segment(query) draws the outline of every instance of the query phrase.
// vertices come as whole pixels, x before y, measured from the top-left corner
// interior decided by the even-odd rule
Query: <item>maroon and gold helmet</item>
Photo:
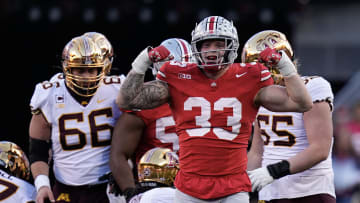
[[[241,62],[246,63],[255,62],[259,60],[259,55],[264,49],[268,48],[274,48],[279,51],[282,50],[288,55],[291,60],[294,56],[293,50],[285,35],[279,31],[271,30],[266,30],[257,33],[250,38],[245,44],[242,51],[241,58]],[[277,69],[270,67],[270,70],[275,83],[277,83],[284,78]]]
[[[105,58],[105,73],[108,74],[109,74],[111,69],[114,55],[114,51],[112,45],[108,39],[107,40],[106,36],[101,33],[97,32],[87,32],[82,35],[89,37],[100,47]]]
[[[62,61],[63,70],[65,77],[66,85],[75,93],[81,96],[85,97],[89,97],[94,95],[97,89],[101,85],[100,81],[105,77],[107,69],[107,60],[103,53],[101,47],[91,38],[87,36],[83,35],[82,36],[73,38],[64,48],[62,55]],[[73,74],[73,68],[92,69],[98,69],[98,75],[91,77],[84,77]]]
[[[145,182],[155,182],[167,185],[172,187],[176,175],[179,169],[179,160],[177,154],[171,150],[167,148],[162,148],[156,147],[146,152],[142,157],[138,165],[138,178],[140,183]]]
[[[0,141],[0,166],[6,171],[10,174],[14,176],[25,180],[29,180],[30,176],[30,171],[28,158],[27,157],[23,150],[16,144],[12,142],[6,141]]]

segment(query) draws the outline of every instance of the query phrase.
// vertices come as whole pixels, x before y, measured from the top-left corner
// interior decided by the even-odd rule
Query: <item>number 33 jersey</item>
[[[279,161],[288,159],[294,156],[309,146],[303,119],[303,113],[289,112],[271,112],[261,106],[257,117],[257,121],[260,127],[262,136],[261,136],[264,141],[264,149],[262,167]],[[323,193],[329,194],[335,197],[334,184],[334,176],[332,168],[331,153],[331,149],[328,158],[309,169],[303,172],[287,176],[275,181],[261,190],[259,194],[260,200],[264,200],[288,198],[294,198]],[[332,102],[334,98],[330,85],[323,77],[303,77],[307,89],[314,103],[324,101],[330,104],[329,112],[332,108]]]
[[[246,173],[247,161],[247,147],[252,125],[258,110],[253,101],[257,92],[263,87],[273,84],[272,78],[267,68],[258,63],[246,64],[232,64],[220,78],[213,80],[205,76],[195,64],[183,64],[175,62],[169,62],[164,64],[157,75],[157,79],[167,82],[171,98],[170,104],[176,124],[176,130],[179,137],[180,151],[180,168],[175,181],[176,188],[185,193],[201,199],[208,199],[221,197],[238,192],[251,190],[251,185]]]
[[[116,121],[121,114],[120,110],[116,104],[115,101],[120,89],[121,82],[125,77],[112,76],[105,77],[97,91],[86,106],[82,105],[72,97],[65,85],[65,79],[58,79],[54,76],[49,82],[47,81],[37,84],[30,105],[32,111],[36,110],[40,110],[51,127],[52,154],[54,163],[54,174],[57,180],[68,185],[76,185],[95,184],[99,182],[97,178],[110,171],[108,162],[109,158],[112,131]]]

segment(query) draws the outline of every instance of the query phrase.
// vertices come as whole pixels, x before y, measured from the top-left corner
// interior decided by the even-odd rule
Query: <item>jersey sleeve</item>
[[[332,108],[333,104],[334,96],[332,91],[330,83],[328,81],[321,77],[309,77],[305,79],[307,89],[309,93],[312,98],[313,103],[324,101],[330,102],[329,103]]]
[[[32,113],[36,113],[40,111],[45,104],[46,106],[47,98],[49,97],[50,93],[49,88],[48,90],[45,83],[38,83],[36,86],[30,102],[30,106],[31,110]],[[49,84],[51,84],[50,82]]]
[[[169,74],[168,71],[168,67],[170,63],[168,62],[166,62],[166,63],[162,65],[162,66],[158,72],[156,78],[158,80],[165,81],[163,82],[168,82],[168,80],[167,75]]]
[[[64,79],[64,77],[63,73],[56,73],[55,75],[51,77],[50,82],[54,82],[59,81]]]
[[[263,87],[271,85],[275,84],[274,83],[274,82],[271,76],[271,73],[266,66],[265,66],[260,63],[256,63],[258,66],[260,74],[260,86]]]

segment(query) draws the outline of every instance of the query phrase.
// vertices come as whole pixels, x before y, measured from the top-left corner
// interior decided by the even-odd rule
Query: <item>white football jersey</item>
[[[14,176],[12,176],[0,169],[0,202],[5,203],[20,203],[35,202],[36,198],[36,191],[35,187],[31,184],[25,181]]]
[[[30,105],[32,110],[40,109],[48,122],[51,126],[52,130],[51,135],[53,159],[54,163],[54,174],[57,180],[64,184],[71,185],[99,184],[98,178],[106,173],[110,172],[109,163],[109,159],[111,139],[111,134],[117,120],[122,113],[115,102],[120,89],[120,85],[126,76],[121,76],[109,76],[105,78],[93,97],[86,106],[83,106],[74,99],[66,87],[64,79],[58,79],[37,84]]]
[[[289,112],[272,112],[261,106],[257,116],[257,120],[260,125],[263,141],[264,139],[264,149],[262,166],[264,166],[284,160],[294,156],[309,146],[304,126],[303,113]],[[283,177],[264,187],[259,193],[259,200],[265,200],[302,197],[315,194],[326,193],[335,197],[334,180],[334,176],[331,157],[332,150],[331,149],[328,158],[318,164],[303,172]],[[321,77],[303,77],[307,88],[312,98],[313,102],[325,101],[329,102],[332,107],[334,97],[329,82]]]

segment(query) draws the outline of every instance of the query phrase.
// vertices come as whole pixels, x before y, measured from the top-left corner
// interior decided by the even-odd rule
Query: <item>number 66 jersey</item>
[[[114,125],[121,113],[115,102],[120,88],[121,82],[126,76],[109,76],[104,78],[96,92],[86,106],[81,105],[71,94],[65,85],[65,79],[58,79],[54,76],[49,82],[47,81],[37,84],[31,100],[30,106],[32,111],[40,110],[51,127],[52,156],[54,163],[53,167],[55,178],[60,182],[67,185],[80,185],[95,184],[99,183],[98,177],[110,172],[109,161],[111,138]]]

